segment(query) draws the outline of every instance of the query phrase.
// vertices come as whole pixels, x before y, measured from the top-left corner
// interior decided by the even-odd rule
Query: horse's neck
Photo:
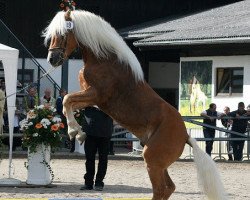
[[[109,54],[108,58],[98,58],[92,51],[92,50],[87,47],[80,45],[80,46],[82,50],[82,55],[84,62],[84,63],[88,63],[90,65],[96,64],[100,63],[100,64],[104,62],[108,62],[113,63],[117,61],[117,56],[114,54],[109,52],[108,54]]]
[[[81,45],[82,51],[82,56],[85,64],[87,64],[88,62],[89,65],[94,64],[98,62],[98,60],[91,50],[89,48],[85,47],[82,47]]]

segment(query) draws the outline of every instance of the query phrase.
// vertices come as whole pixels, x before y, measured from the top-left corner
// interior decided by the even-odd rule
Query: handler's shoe
[[[92,190],[93,188],[93,186],[84,185],[79,189],[82,190]]]
[[[103,190],[103,186],[95,186],[94,190],[98,191],[102,191]]]

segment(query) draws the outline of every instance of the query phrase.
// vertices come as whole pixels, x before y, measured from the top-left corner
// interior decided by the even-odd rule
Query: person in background
[[[5,80],[3,79],[0,80],[1,88],[6,94],[6,89]]]
[[[61,120],[62,118],[62,122],[64,125],[63,133],[67,138],[67,140],[65,142],[65,146],[70,148],[70,152],[73,153],[75,150],[75,139],[74,139],[70,141],[69,137],[67,133],[67,122],[66,118],[63,113],[63,101],[64,97],[67,93],[67,91],[65,89],[61,88],[59,92],[59,95],[56,100],[56,110],[58,115],[60,115]]]
[[[41,104],[45,106],[54,107],[55,107],[56,103],[55,97],[54,99],[51,95],[51,90],[50,88],[46,88],[44,92],[44,95],[41,99]]]
[[[233,160],[233,156],[232,156],[233,154],[232,141],[227,141],[227,146],[228,156],[228,160]],[[233,121],[230,119],[223,119],[222,117],[221,121],[222,125],[228,130],[231,130],[231,128]],[[224,110],[224,115],[222,116],[226,116],[228,117],[230,112],[230,108],[227,106],[225,106],[223,112]],[[227,138],[231,138],[231,134],[227,133],[225,134],[229,137]]]
[[[209,109],[208,109],[204,111],[200,114],[203,118],[204,116],[203,123],[212,126],[216,126],[216,118],[221,117],[223,114],[219,112],[216,111],[216,104],[212,103],[209,105]],[[210,139],[215,137],[215,129],[207,127],[203,127],[204,138]],[[206,141],[206,152],[210,157],[213,147],[213,140],[210,140]]]
[[[34,107],[39,105],[40,103],[37,93],[37,91],[35,87],[30,87],[28,90],[28,94],[25,96],[24,97],[23,102],[22,100],[23,104],[23,114],[25,114],[26,115],[29,111],[30,110],[34,108]]]
[[[56,100],[56,110],[58,115],[60,115],[60,116],[65,118],[65,116],[63,114],[63,101],[64,97],[67,93],[67,91],[65,89],[61,88],[59,92],[59,95]]]
[[[111,137],[113,130],[113,120],[108,115],[103,112],[97,107],[87,107],[84,112],[85,122],[83,126],[83,130],[85,131],[87,135],[84,146],[86,160],[85,164],[86,168],[86,172],[84,176],[85,184],[81,188],[81,190],[92,190],[94,185],[94,189],[98,191],[102,191],[104,186],[104,182],[103,181],[106,174],[108,161],[109,146]],[[99,159],[96,176],[95,175],[95,157],[98,151]],[[94,175],[95,179],[94,181]]]
[[[250,116],[250,114],[245,110],[245,106],[243,102],[239,102],[238,105],[238,109],[234,111],[229,113],[229,116],[233,117],[232,131],[238,132],[244,134],[246,133],[247,129],[247,127],[248,119],[239,119],[240,117],[249,116]],[[243,151],[245,140],[235,140],[237,141],[232,141],[233,153],[235,162],[236,161],[242,161],[243,155]],[[245,138],[243,137],[238,135],[232,134],[231,137],[234,138]]]

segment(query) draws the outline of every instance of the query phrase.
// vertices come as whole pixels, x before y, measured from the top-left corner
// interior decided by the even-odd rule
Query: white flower
[[[56,117],[53,117],[52,121],[55,123],[60,123],[61,122],[61,118],[54,116]]]
[[[40,123],[42,124],[49,125],[51,124],[50,120],[46,118],[43,118]]]
[[[33,136],[33,137],[37,137],[38,135],[38,133],[34,133]]]
[[[46,118],[43,118],[40,123],[42,124],[45,129],[47,129],[47,126],[51,124],[50,120]]]
[[[24,130],[26,127],[27,129],[28,121],[27,119],[23,119],[23,120],[19,122],[20,128],[22,130]]]
[[[35,107],[38,109],[43,109],[44,107],[44,105],[42,104],[40,105]]]
[[[32,126],[33,124],[33,122],[30,122],[26,125],[28,126]]]
[[[52,106],[50,106],[50,110],[53,112],[56,112],[56,108]]]

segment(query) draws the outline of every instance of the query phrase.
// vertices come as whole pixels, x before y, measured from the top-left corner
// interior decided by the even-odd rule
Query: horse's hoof
[[[85,140],[87,136],[86,133],[81,131],[82,132],[79,132],[76,136],[77,141],[80,143],[81,146]]]
[[[70,140],[73,140],[76,136],[78,133],[78,129],[75,129],[68,127],[68,133]]]

